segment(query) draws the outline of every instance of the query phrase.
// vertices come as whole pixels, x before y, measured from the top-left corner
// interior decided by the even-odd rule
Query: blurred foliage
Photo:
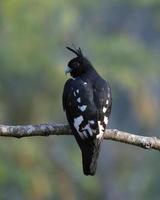
[[[160,125],[160,70],[159,63],[160,41],[159,37],[160,31],[160,2],[156,0],[141,0],[129,1],[125,0],[119,1],[115,0],[109,1],[102,0],[98,1],[84,0],[80,1],[66,0],[45,0],[0,0],[0,108],[0,118],[1,124],[20,124],[53,122],[66,122],[65,115],[62,110],[61,99],[64,82],[68,77],[64,77],[64,67],[72,56],[64,47],[73,44],[81,46],[86,56],[90,59],[101,75],[111,83],[113,94],[113,108],[110,126],[115,128],[147,135],[154,135],[159,136]],[[158,176],[160,162],[159,153],[144,151],[131,146],[117,143],[105,142],[102,148],[97,175],[93,177],[86,177],[82,176],[81,158],[79,150],[73,138],[68,136],[66,137],[28,138],[20,140],[14,139],[1,138],[0,147],[0,200],[20,200],[24,199],[39,200],[63,199],[67,200],[82,199],[104,199],[109,200],[122,199],[139,200],[159,199],[159,193],[160,182]]]

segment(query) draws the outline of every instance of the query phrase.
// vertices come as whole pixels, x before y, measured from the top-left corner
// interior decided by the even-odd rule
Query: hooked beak
[[[68,72],[69,73],[73,70],[71,68],[67,66],[65,69],[65,76]]]

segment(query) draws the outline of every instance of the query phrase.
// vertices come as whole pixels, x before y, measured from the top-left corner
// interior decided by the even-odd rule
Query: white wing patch
[[[76,92],[79,93],[79,90],[77,88]]]
[[[108,117],[104,116],[104,121],[105,125],[108,125]]]
[[[81,103],[81,99],[80,96],[77,100],[77,102]]]
[[[82,130],[83,131],[79,131],[79,128],[84,119],[82,115],[80,115],[80,116],[74,119],[74,126],[77,131],[78,132],[80,137],[83,139],[85,139],[85,137],[88,138],[88,136],[86,132],[86,130],[87,130],[91,137],[92,136],[93,136],[92,130],[89,124],[86,125]]]
[[[98,121],[99,133],[96,137],[97,139],[101,139],[103,136],[105,130],[103,126],[103,124],[102,126],[100,121]],[[106,126],[108,125],[108,117],[104,116],[104,120],[103,121]]]
[[[89,133],[91,137],[93,135],[92,130],[89,124],[87,124],[84,128],[85,131],[86,129]]]
[[[84,139],[84,137],[83,133],[79,131],[79,127],[83,120],[84,120],[83,116],[80,115],[80,116],[74,119],[74,126],[77,131],[82,139]]]
[[[84,136],[87,138],[88,138],[88,136],[86,132],[87,131],[83,131]]]
[[[94,121],[92,120],[87,121],[91,124],[94,124]]]
[[[87,106],[88,105],[84,105],[82,106],[78,106],[79,109],[83,112],[86,110]]]
[[[105,107],[103,107],[103,112],[104,114],[107,110],[107,108]]]
[[[104,130],[103,126],[102,126],[100,121],[98,121],[99,134],[95,137],[100,140],[101,140],[101,139],[103,136]]]
[[[109,101],[107,98],[106,103],[108,106]]]

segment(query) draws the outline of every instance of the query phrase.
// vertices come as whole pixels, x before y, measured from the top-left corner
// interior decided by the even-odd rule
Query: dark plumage
[[[108,123],[108,119],[110,115],[111,111],[112,101],[111,94],[111,90],[109,85],[96,71],[88,59],[84,57],[80,48],[78,50],[68,47],[66,48],[76,54],[76,57],[69,61],[68,66],[66,69],[66,73],[70,73],[73,78],[68,79],[65,84],[63,94],[63,108],[66,112],[66,114],[69,124],[79,146],[81,150],[82,154],[83,171],[85,175],[94,175],[96,171],[98,157],[100,149],[100,144],[103,138],[103,135]]]

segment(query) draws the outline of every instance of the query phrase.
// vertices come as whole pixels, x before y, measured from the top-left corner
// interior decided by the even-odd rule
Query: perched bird
[[[97,165],[97,161],[100,149],[100,145],[103,138],[104,132],[107,126],[109,117],[110,116],[112,104],[111,89],[107,81],[104,80],[97,72],[94,68],[89,60],[85,57],[84,57],[80,48],[76,49],[73,49],[69,47],[65,47],[69,50],[76,54],[76,57],[69,61],[67,68],[66,66],[65,74],[69,73],[73,77],[66,81],[64,88],[63,95],[63,108],[66,113],[67,119],[69,123],[71,129],[81,150],[82,154],[83,171],[85,175],[94,175],[96,171]]]

